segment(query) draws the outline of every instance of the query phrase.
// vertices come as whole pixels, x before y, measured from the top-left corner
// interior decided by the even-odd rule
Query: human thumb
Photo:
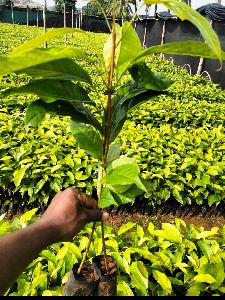
[[[88,222],[92,222],[103,221],[107,220],[109,217],[109,213],[106,212],[98,209],[86,209],[87,216]]]

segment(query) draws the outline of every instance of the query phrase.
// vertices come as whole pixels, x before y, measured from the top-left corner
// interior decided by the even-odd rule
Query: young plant
[[[70,116],[71,120],[70,125],[71,131],[81,148],[99,161],[99,173],[97,186],[98,202],[98,208],[105,208],[111,205],[119,205],[134,201],[135,197],[147,191],[148,185],[140,176],[137,162],[132,158],[125,156],[120,156],[120,145],[115,141],[127,118],[127,114],[138,105],[151,99],[156,98],[170,87],[173,82],[162,74],[154,74],[142,59],[151,54],[156,53],[198,56],[207,58],[223,60],[225,55],[221,49],[218,37],[207,20],[185,3],[174,0],[146,0],[143,4],[163,4],[183,20],[187,19],[197,27],[206,42],[194,41],[185,41],[153,46],[143,50],[139,39],[130,22],[125,22],[121,28],[115,21],[115,0],[113,0],[113,18],[110,34],[103,50],[103,55],[105,63],[105,70],[108,74],[106,89],[107,98],[106,105],[99,110],[95,101],[91,100],[88,94],[88,90],[95,91],[95,87],[88,72],[77,63],[78,59],[92,60],[80,50],[72,47],[62,48],[57,47],[45,48],[38,48],[53,38],[67,33],[82,32],[85,39],[85,34],[82,30],[66,28],[54,29],[31,40],[14,49],[8,57],[0,56],[0,76],[6,75],[10,73],[25,73],[33,79],[27,84],[17,88],[12,88],[4,91],[1,96],[5,97],[12,94],[26,93],[36,95],[38,99],[33,102],[27,107],[25,121],[26,128],[40,124],[46,114],[66,116]],[[78,272],[79,273],[85,261],[95,228],[94,223],[89,243]],[[102,223],[103,252],[106,259],[106,249],[104,241],[104,228]],[[124,75],[130,73],[131,79],[122,84],[125,79]]]

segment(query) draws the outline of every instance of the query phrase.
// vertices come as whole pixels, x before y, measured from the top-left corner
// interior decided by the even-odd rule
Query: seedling
[[[38,98],[27,107],[25,121],[26,128],[40,124],[46,114],[66,116],[71,116],[70,126],[71,131],[81,148],[98,160],[99,164],[98,180],[97,184],[98,204],[99,209],[133,202],[136,196],[148,191],[148,183],[140,175],[137,163],[132,157],[120,156],[120,146],[116,139],[126,121],[128,112],[141,104],[166,92],[173,82],[162,74],[154,74],[144,61],[145,57],[151,54],[167,54],[188,55],[223,60],[224,54],[220,47],[219,39],[208,21],[185,3],[174,0],[146,0],[143,4],[162,4],[183,20],[187,19],[197,26],[206,42],[194,41],[186,41],[154,46],[143,50],[139,39],[130,22],[125,21],[122,27],[115,23],[115,0],[113,0],[112,24],[110,28],[111,32],[103,50],[103,55],[105,63],[105,70],[108,74],[108,79],[105,88],[108,100],[99,108],[95,101],[91,100],[86,89],[95,91],[95,86],[86,70],[77,63],[78,59],[85,59],[91,61],[81,50],[72,47],[62,48],[55,47],[47,48],[37,48],[54,38],[64,34],[82,32],[85,39],[85,34],[82,30],[66,28],[54,29],[31,40],[14,49],[8,57],[0,57],[0,75],[5,75],[11,73],[24,73],[32,77],[31,81],[23,86],[6,90],[2,94],[2,98],[11,94],[27,93],[36,95]],[[92,233],[89,240],[89,244],[77,272],[80,273],[83,265],[85,263],[95,228],[93,223]],[[102,231],[103,251],[105,259],[105,267],[108,271],[108,266],[106,258],[106,248],[104,240],[104,227],[102,222]],[[125,75],[129,74],[131,78],[122,84]]]

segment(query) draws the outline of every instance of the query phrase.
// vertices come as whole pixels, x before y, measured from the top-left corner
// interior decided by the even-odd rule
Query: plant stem
[[[110,66],[108,74],[108,96],[105,117],[105,127],[103,147],[103,151],[102,158],[101,160],[102,164],[99,168],[99,173],[98,178],[97,189],[98,199],[100,199],[101,198],[102,186],[101,180],[105,173],[105,169],[106,165],[107,157],[109,146],[110,129],[111,113],[112,104],[113,84],[113,80],[115,64],[115,55],[116,43],[115,20],[115,0],[113,0],[113,12],[112,33],[111,31],[112,37],[112,44],[111,59]],[[80,265],[77,273],[79,274],[82,268],[87,257],[88,252],[92,241],[96,223],[93,223],[92,231],[91,235],[89,239],[88,245],[83,257],[82,261]],[[106,248],[104,234],[104,224],[101,220],[102,237],[103,251],[104,255],[105,267],[108,275],[108,268],[106,256]]]
[[[106,174],[105,173],[105,170],[109,145],[110,130],[111,112],[112,104],[113,84],[113,80],[115,64],[115,57],[116,41],[115,20],[115,0],[113,0],[113,15],[112,30],[111,35],[112,33],[112,40],[111,59],[110,66],[108,76],[108,97],[106,109],[105,120],[105,129],[103,146],[102,165],[102,175]],[[108,268],[106,256],[106,248],[104,234],[104,226],[103,221],[101,222],[102,234],[103,251],[104,255],[105,267],[107,271],[107,275],[108,273]],[[100,190],[100,195],[98,196],[101,196],[101,192]],[[102,184],[101,187],[102,189]]]
[[[82,259],[82,261],[77,272],[77,274],[80,274],[82,268],[86,260],[88,252],[89,252],[89,250],[93,237],[95,229],[96,222],[94,222],[92,227],[92,231],[90,236],[88,244]]]

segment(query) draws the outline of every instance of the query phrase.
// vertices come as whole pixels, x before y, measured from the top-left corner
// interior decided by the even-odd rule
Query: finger
[[[81,202],[84,206],[86,208],[97,208],[97,201],[95,199],[90,196],[86,194],[81,192],[77,192],[77,195],[76,196]]]
[[[108,213],[98,209],[86,209],[87,221],[88,222],[94,222],[107,220],[109,218],[109,214]]]

